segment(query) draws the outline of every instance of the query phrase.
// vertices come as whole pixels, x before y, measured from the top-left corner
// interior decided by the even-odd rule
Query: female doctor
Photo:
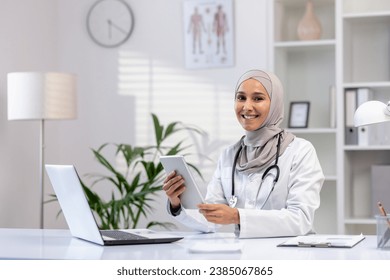
[[[283,100],[283,89],[280,81],[274,74],[259,70],[252,70],[245,73],[240,77],[235,90],[235,103],[234,107],[237,119],[245,131],[245,135],[235,144],[227,148],[222,152],[215,172],[207,188],[206,199],[207,203],[198,205],[199,210],[184,209],[180,202],[180,196],[185,190],[185,183],[182,177],[173,172],[169,174],[164,181],[163,189],[168,197],[168,212],[183,224],[195,230],[206,232],[214,232],[220,225],[235,224],[235,234],[241,238],[287,236],[304,235],[313,231],[314,214],[320,203],[320,191],[324,180],[324,176],[314,148],[311,143],[279,128],[284,115]]]

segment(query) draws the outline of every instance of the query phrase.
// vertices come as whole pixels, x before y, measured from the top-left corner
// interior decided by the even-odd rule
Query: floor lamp
[[[40,228],[44,228],[44,150],[45,146],[44,131],[44,120],[57,120],[72,119],[76,118],[76,78],[74,74],[51,72],[15,72],[13,73],[8,73],[7,78],[8,112],[8,120],[40,120],[40,146],[39,150],[40,208]]]

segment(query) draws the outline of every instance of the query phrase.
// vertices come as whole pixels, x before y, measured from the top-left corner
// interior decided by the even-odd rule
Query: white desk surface
[[[282,238],[237,239],[232,233],[224,233],[201,234],[193,233],[176,233],[176,235],[185,236],[182,240],[168,244],[114,246],[108,247],[97,245],[71,237],[69,230],[39,229],[4,229],[0,230],[0,259],[83,259],[88,260],[105,259],[124,260],[128,259],[143,260],[170,260],[193,259],[198,260],[215,259],[270,260],[386,260],[390,260],[390,250],[376,249],[376,236],[368,236],[353,248],[309,248],[278,247],[276,246],[289,238]],[[219,243],[243,243],[243,249],[241,253],[227,253],[223,254],[215,253],[191,253],[187,250],[194,244],[201,241],[212,244]]]

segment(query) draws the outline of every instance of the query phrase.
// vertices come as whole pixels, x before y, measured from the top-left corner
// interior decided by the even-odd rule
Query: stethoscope
[[[275,157],[275,164],[272,165],[268,167],[265,171],[262,176],[262,183],[264,180],[269,174],[272,169],[276,169],[276,174],[275,174],[271,190],[269,191],[268,195],[265,200],[262,204],[260,208],[261,210],[265,204],[268,200],[271,194],[274,189],[274,187],[279,178],[280,170],[278,163],[280,149],[281,135],[281,131],[278,135],[277,151]],[[242,150],[242,146],[241,144],[235,155],[233,163],[232,172],[232,188],[231,197],[229,200],[229,206],[233,208],[236,206],[238,198],[235,194],[235,174],[237,161],[240,154]],[[261,187],[261,185],[260,184],[256,199]]]

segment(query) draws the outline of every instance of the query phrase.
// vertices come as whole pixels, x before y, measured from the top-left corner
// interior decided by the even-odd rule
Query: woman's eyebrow
[[[244,94],[245,95],[246,94],[245,91],[238,91],[234,94],[236,95],[240,94]]]
[[[264,92],[257,91],[253,92],[253,94],[258,95],[269,95],[265,92]]]
[[[241,91],[237,91],[235,94],[235,96],[240,95],[246,95],[261,96],[268,96],[268,93],[266,92],[257,91],[250,93],[246,93],[245,91],[239,90]]]
[[[248,93],[250,94],[265,95],[267,95],[267,92],[257,91],[253,91],[255,92]],[[235,93],[237,94],[247,94],[247,92],[240,90]]]

